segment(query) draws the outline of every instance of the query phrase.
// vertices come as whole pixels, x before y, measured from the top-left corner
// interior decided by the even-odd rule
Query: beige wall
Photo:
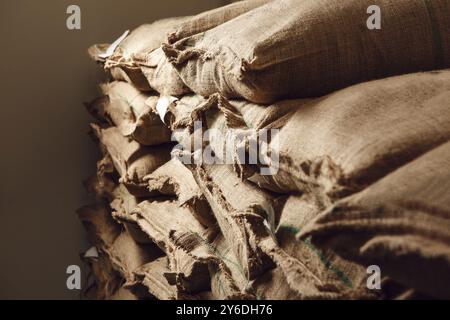
[[[167,0],[161,1],[139,0],[1,0],[0,5],[0,95],[1,144],[0,165],[0,298],[78,299],[79,292],[66,290],[66,267],[71,264],[81,264],[78,253],[88,248],[85,233],[75,214],[77,208],[89,201],[80,182],[94,172],[95,162],[98,156],[95,146],[87,136],[89,118],[81,103],[96,96],[96,84],[102,74],[100,68],[90,61],[86,53],[88,46],[97,42],[111,42],[125,30],[162,17],[193,14],[227,2],[219,0]],[[71,4],[80,5],[82,14],[82,31],[69,31],[66,27],[66,7]]]

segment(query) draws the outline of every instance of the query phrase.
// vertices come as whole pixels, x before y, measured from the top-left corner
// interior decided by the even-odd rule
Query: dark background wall
[[[0,299],[79,299],[79,291],[71,291],[66,288],[66,267],[72,264],[82,265],[79,259],[79,253],[89,248],[84,230],[76,217],[75,210],[89,201],[81,181],[93,174],[98,156],[95,146],[86,135],[90,119],[81,103],[97,96],[96,84],[102,76],[101,68],[89,60],[85,50],[93,43],[112,42],[126,30],[159,18],[193,14],[225,4],[224,0],[167,0],[161,1],[139,0],[1,0],[0,9],[0,170]],[[70,31],[66,27],[66,9],[71,3],[81,6],[81,30]]]

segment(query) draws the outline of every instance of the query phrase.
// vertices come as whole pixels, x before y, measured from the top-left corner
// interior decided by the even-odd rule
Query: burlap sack
[[[180,295],[177,291],[176,287],[170,285],[164,277],[164,273],[169,271],[168,266],[168,261],[167,257],[162,257],[152,262],[146,264],[135,270],[134,275],[135,282],[141,283],[148,289],[149,293],[157,299],[164,300],[174,300],[180,298]]]
[[[245,273],[247,279],[253,279],[270,266],[270,261],[258,245],[259,240],[270,237],[274,222],[274,199],[268,194],[240,181],[229,165],[211,165],[194,168],[194,177],[209,203],[223,235],[233,250],[239,262]]]
[[[95,174],[84,181],[83,183],[87,191],[90,195],[94,196],[95,200],[98,202],[104,201],[106,199],[108,201],[112,201],[112,195],[116,186],[112,179],[103,174]]]
[[[252,286],[256,296],[261,300],[300,300],[301,296],[296,291],[291,289],[286,280],[286,278],[281,268],[277,267],[278,268],[271,269],[266,272],[253,281]]]
[[[178,141],[179,145],[174,148],[174,150],[191,152],[194,156],[197,151],[202,157],[201,162],[220,164],[234,164],[237,160],[237,136],[245,132],[250,129],[247,124],[244,117],[234,106],[234,104],[240,107],[250,105],[248,102],[235,101],[229,102],[218,94],[213,94],[207,100],[197,95],[186,95],[170,104],[168,108],[166,117],[170,127],[173,131],[172,138]],[[264,113],[265,107],[252,104],[253,108],[248,111],[262,111],[259,113]],[[190,162],[185,159],[181,159],[185,164]],[[197,159],[190,163],[198,164]],[[248,118],[253,118],[250,114]]]
[[[272,266],[272,261],[280,267],[289,285],[295,287],[299,280],[299,276],[311,280],[312,276],[308,275],[309,271],[301,262],[291,257],[278,246],[272,232],[274,221],[274,214],[278,208],[278,203],[273,197],[251,186],[240,181],[229,166],[221,166],[215,165],[204,168],[198,167],[194,175],[208,200],[226,240],[234,252],[241,269],[244,271],[245,279],[255,279],[268,268]],[[308,292],[303,292],[313,297],[320,297],[320,291],[326,291],[330,288],[321,287],[313,280]]]
[[[130,136],[142,145],[156,145],[169,142],[171,135],[169,130],[160,119],[155,109],[158,97],[142,93],[126,82],[115,81],[101,85],[103,96],[86,105],[89,112],[100,121],[116,126],[124,136]]]
[[[102,204],[94,204],[92,205],[84,206],[77,210],[78,217],[87,231],[91,243],[99,247],[111,247],[122,231],[120,225],[117,224],[111,216],[110,212],[108,207]]]
[[[290,255],[300,261],[318,281],[322,286],[328,289],[318,294],[313,290],[313,295],[311,296],[309,287],[313,284],[307,276],[303,278],[299,277],[292,289],[284,288],[286,297],[292,295],[291,291],[295,292],[297,296],[303,299],[318,298],[322,299],[337,298],[345,298],[360,299],[375,298],[382,294],[379,292],[371,292],[367,289],[366,284],[367,273],[365,268],[359,264],[347,261],[341,258],[331,251],[324,248],[319,248],[314,245],[308,240],[300,239],[296,239],[296,234],[322,211],[324,207],[329,204],[327,200],[318,198],[309,194],[300,196],[296,195],[290,196],[284,205],[276,231],[277,244]],[[274,287],[276,294],[281,294],[282,288]]]
[[[236,259],[230,255],[230,249],[216,229],[206,230],[192,217],[190,212],[184,208],[179,208],[175,202],[147,202],[140,203],[135,212],[139,225],[166,253],[168,257],[168,265],[164,275],[169,285],[175,286],[178,295],[196,295],[211,288],[211,298],[239,299],[252,297],[237,282],[243,274],[243,270],[235,271],[239,266]]]
[[[362,189],[392,171],[450,138],[450,114],[448,110],[448,102],[450,98],[450,70],[420,73],[384,79],[357,85],[316,100],[308,101],[297,100],[291,101],[299,107],[280,130],[278,136],[279,146],[278,150],[279,166],[276,174],[254,177],[251,180],[266,188],[280,192],[290,192],[301,191],[323,193],[334,199]]]
[[[125,281],[132,280],[132,272],[138,267],[155,259],[161,255],[161,251],[153,244],[147,245],[138,245],[127,232],[123,230],[114,220],[111,216],[111,211],[104,205],[98,204],[96,205],[83,207],[78,212],[79,218],[85,226],[92,243],[96,246],[97,250],[106,254],[110,261],[112,266],[122,277]]]
[[[322,247],[330,248],[345,258],[362,262],[367,265],[379,265],[382,273],[407,286],[434,297],[449,299],[450,291],[448,287],[450,271],[450,198],[449,186],[450,144],[447,142],[400,168],[363,191],[340,201],[330,209],[322,213],[300,232],[302,239],[312,234],[312,241]]]
[[[141,145],[137,142],[128,137],[124,137],[116,127],[102,128],[95,124],[91,124],[93,132],[100,142],[103,148],[109,155],[120,177],[119,181],[127,186],[131,192],[137,196],[142,196],[147,194],[146,184],[143,179],[147,175],[151,173],[170,159],[170,152],[172,148],[171,144],[149,147]]]
[[[168,60],[161,48],[158,48],[149,53],[134,54],[132,62],[133,66],[140,69],[143,75],[151,88],[162,95],[180,96],[191,91],[184,83],[178,74],[178,73]]]
[[[176,196],[180,206],[190,208],[193,215],[200,223],[206,227],[213,227],[216,223],[209,206],[204,196],[200,190],[190,170],[185,167],[178,158],[172,158],[171,160],[157,169],[151,174],[144,177],[144,181],[148,183],[148,189],[151,193],[156,192],[162,195]]]
[[[165,19],[141,26],[129,34],[114,51],[111,57],[101,58],[100,54],[106,51],[108,45],[94,45],[89,49],[89,53],[93,59],[104,64],[105,69],[110,71],[113,78],[131,83],[138,89],[144,91],[155,90],[162,94],[181,95],[190,91],[185,85],[174,68],[167,60],[160,46],[168,38],[173,41],[205,31],[263,4],[270,0],[251,0],[234,3],[217,9],[204,12],[194,17],[184,17]]]
[[[205,32],[183,39],[171,45],[162,45],[166,55],[178,71],[183,81],[193,92],[205,96],[218,92],[228,98],[241,97],[257,103],[267,103],[286,98],[320,96],[340,88],[364,81],[405,73],[437,69],[450,66],[450,3],[446,0],[345,0],[279,0],[263,5]],[[372,5],[377,5],[381,8],[382,19],[381,30],[370,30],[367,25],[367,9]]]
[[[151,239],[139,228],[136,221],[131,215],[132,210],[136,207],[140,200],[131,194],[126,186],[122,184],[115,184],[112,178],[103,173],[98,172],[97,174],[88,179],[85,183],[85,185],[89,193],[93,195],[98,202],[108,202],[111,210],[111,215],[118,223],[123,225],[124,227],[135,241],[140,244],[147,244],[152,243]]]
[[[117,237],[112,246],[102,249],[108,256],[112,263],[114,268],[118,271],[126,281],[133,281],[133,274],[134,270],[141,266],[162,256],[162,253],[154,244],[144,245],[137,244],[128,232],[124,231]]]
[[[81,255],[81,260],[86,263],[89,267],[92,277],[90,277],[91,282],[87,284],[83,291],[83,296],[89,299],[102,300],[111,299],[120,288],[124,282],[119,272],[114,269],[108,257],[105,253],[99,252],[96,257],[92,257]]]
[[[177,290],[176,286],[169,284],[163,274],[170,272],[169,267],[169,262],[166,256],[142,266],[135,271],[135,283],[144,285],[150,294],[157,299],[164,300],[173,300],[177,299],[186,300],[208,300],[213,298],[210,291],[206,291],[195,294],[188,294]]]
[[[136,219],[131,214],[141,200],[132,195],[128,190],[123,184],[119,184],[114,190],[112,194],[113,200],[109,203],[112,210],[111,216],[118,222],[121,223],[136,243],[141,244],[148,244],[153,243],[151,239],[144,233],[138,225]]]
[[[311,290],[311,286],[314,282],[310,281],[305,273],[303,277],[298,277],[294,285],[289,285],[285,274],[281,268],[277,267],[268,271],[253,281],[251,287],[258,299],[295,300],[302,299],[386,299],[390,300],[397,299],[422,299],[426,297],[418,293],[413,289],[398,284],[384,276],[381,290],[368,290],[366,286],[367,275],[366,268],[355,262],[351,262],[336,255],[333,251],[323,247],[317,247],[308,239],[297,239],[296,234],[311,221],[314,217],[320,213],[323,205],[319,199],[315,199],[308,195],[299,196],[295,195],[289,197],[280,213],[280,219],[276,231],[278,245],[290,255],[301,262],[319,281],[326,290],[319,291],[315,289]]]
[[[86,298],[90,300],[146,300],[154,298],[147,290],[142,290],[143,286],[139,283],[127,284],[121,276],[113,267],[110,260],[106,254],[99,252],[98,257],[82,257],[82,259],[89,267],[91,273],[88,275],[89,281],[84,287],[83,294],[83,298]]]
[[[168,39],[169,43],[174,43],[182,39],[205,31],[213,28],[217,26],[257,7],[259,7],[273,0],[246,0],[242,1],[237,1],[228,5],[207,11],[201,13],[183,21],[168,34]]]
[[[284,100],[268,106],[235,100],[228,101],[215,93],[208,100],[197,96],[185,96],[168,107],[169,122],[176,138],[185,149],[195,152],[193,127],[195,121],[201,121],[203,129],[216,129],[218,134],[210,137],[208,142],[218,158],[227,158],[231,153],[233,162],[237,159],[235,146],[226,144],[226,132],[230,129],[237,133],[247,130],[279,129],[278,144],[269,147],[279,155],[279,164],[273,163],[276,174],[261,176],[256,166],[245,164],[234,167],[243,176],[265,188],[282,193],[314,190],[336,198],[360,190],[401,165],[449,138],[449,118],[445,103],[448,99],[450,71],[444,70],[435,72],[411,74],[360,84],[315,100]]]
[[[197,258],[192,252],[192,247],[185,235],[195,234],[207,238],[210,231],[204,228],[194,217],[189,209],[184,207],[180,207],[176,201],[144,201],[137,206],[132,213],[136,218],[137,223],[146,234],[168,255],[171,273],[166,275],[170,284],[177,285],[178,290],[185,292],[194,293],[203,291],[209,287],[209,283],[208,262]]]
[[[211,290],[212,298],[221,300],[230,299],[253,299],[256,297],[249,291],[250,287],[250,282],[247,277],[244,270],[237,259],[233,249],[229,244],[221,232],[212,243],[206,243],[208,247],[217,259],[215,261],[218,263],[210,263],[209,268],[211,283]]]
[[[134,85],[138,90],[145,91],[152,91],[153,89],[149,84],[140,67],[133,63],[134,55],[138,55],[144,53],[149,53],[160,47],[167,37],[167,33],[174,30],[174,27],[189,17],[174,18],[158,20],[151,24],[146,24],[139,27],[132,31],[119,45],[111,56],[105,58],[100,55],[108,49],[109,45],[105,44],[93,45],[88,51],[89,55],[97,62],[104,64],[105,69],[109,71],[113,79],[118,80],[125,81]]]

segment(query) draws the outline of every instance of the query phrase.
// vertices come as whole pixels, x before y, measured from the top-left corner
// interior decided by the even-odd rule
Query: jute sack
[[[197,184],[190,170],[185,167],[178,158],[172,158],[171,160],[157,169],[151,174],[144,177],[144,181],[148,183],[148,189],[151,193],[155,192],[163,195],[176,196],[180,206],[190,208],[193,215],[200,223],[206,227],[213,227],[216,223],[209,206],[205,198]]]
[[[298,277],[296,282],[283,289],[276,286],[270,290],[278,289],[273,292],[280,294],[284,291],[284,295],[288,296],[294,293],[302,299],[318,298],[328,299],[332,298],[359,299],[375,298],[380,296],[382,292],[374,292],[367,289],[366,282],[367,275],[366,268],[354,262],[347,261],[341,258],[331,251],[324,248],[319,248],[314,245],[307,239],[296,239],[296,234],[301,230],[323,210],[323,207],[328,205],[327,201],[316,197],[311,194],[305,194],[303,195],[293,195],[289,197],[280,213],[280,219],[275,233],[278,245],[291,256],[303,263],[309,272],[316,278],[317,282],[328,289],[318,294],[313,291],[314,295],[310,296],[311,291],[309,288],[312,284],[306,274],[304,278]]]
[[[300,260],[290,255],[278,245],[274,232],[275,216],[281,207],[283,199],[265,192],[246,182],[241,181],[233,171],[232,166],[222,165],[204,165],[193,168],[195,178],[206,197],[213,211],[224,238],[233,251],[239,265],[245,273],[245,280],[255,280],[267,270],[276,266],[281,270],[289,287],[306,297],[312,298],[337,297],[337,287],[328,282],[321,280]]]
[[[362,189],[402,165],[410,161],[436,146],[450,139],[450,114],[448,110],[448,102],[450,98],[450,70],[439,71],[398,76],[352,86],[319,99],[310,101],[292,100],[298,107],[278,133],[278,145],[271,146],[270,150],[278,150],[279,160],[278,169],[274,175],[253,176],[251,180],[266,188],[280,192],[321,192],[334,199]]]
[[[112,195],[116,186],[113,180],[104,174],[95,174],[90,177],[86,180],[83,183],[89,195],[95,196],[94,197],[97,202],[105,201],[105,199],[108,201],[112,201]]]
[[[97,205],[84,207],[79,210],[78,214],[83,224],[85,225],[91,240],[96,247],[98,251],[105,253],[108,257],[114,269],[120,273],[124,280],[132,280],[132,273],[134,269],[161,256],[161,252],[154,244],[146,245],[138,245],[127,232],[122,230],[120,226],[112,219],[110,210],[105,205]]]
[[[164,277],[164,273],[169,271],[168,266],[168,261],[167,257],[162,257],[154,261],[144,265],[135,270],[134,275],[134,279],[135,283],[140,283],[144,285],[147,289],[151,295],[160,300],[173,300],[183,298],[187,299],[187,297],[178,292],[175,286],[171,286]]]
[[[450,295],[448,284],[450,280],[450,173],[448,169],[450,164],[450,143],[447,142],[400,168],[363,191],[338,202],[330,209],[325,211],[313,220],[298,234],[302,238],[312,235],[312,241],[321,247],[330,248],[345,258],[361,262],[367,265],[378,265],[383,273],[402,284],[433,297],[449,299]]]
[[[126,186],[122,184],[116,185],[111,177],[104,173],[98,172],[97,174],[88,179],[85,183],[88,192],[94,196],[98,202],[108,202],[112,212],[111,213],[112,217],[120,224],[122,224],[136,242],[140,244],[147,244],[152,243],[151,239],[139,228],[134,218],[130,215],[132,211],[137,205],[140,199],[132,195]]]
[[[89,299],[102,300],[111,299],[120,288],[124,281],[119,272],[114,269],[108,256],[104,253],[98,251],[97,256],[91,256],[81,255],[81,260],[88,265],[93,276],[92,282],[83,290],[83,295]]]
[[[143,284],[151,295],[155,298],[161,300],[208,300],[212,298],[211,291],[206,291],[195,294],[189,294],[178,291],[176,285],[170,285],[164,275],[170,271],[168,257],[162,257],[158,259],[142,266],[134,272],[135,282],[133,285],[139,284]]]
[[[244,276],[243,269],[239,269],[239,264],[226,240],[220,232],[214,232],[208,237],[195,233],[176,230],[172,235],[172,239],[176,245],[200,261],[207,263],[210,281],[210,286],[211,294],[213,299],[249,299],[254,296],[246,292],[248,280]],[[177,281],[172,280],[171,273],[167,273],[166,276],[170,283],[176,283],[180,291],[185,292],[186,285],[180,286]]]
[[[139,68],[146,79],[150,87],[158,92],[162,95],[180,96],[191,91],[185,84],[180,77],[178,73],[168,60],[162,49],[160,47],[153,50],[142,50],[133,54],[133,58],[127,62],[135,68]],[[242,14],[266,3],[272,0],[249,0],[245,1],[241,1],[222,7],[201,13],[195,16],[186,18],[181,21],[168,32],[168,41],[175,41],[203,32]],[[113,66],[117,64],[107,60],[106,66],[112,65]],[[122,58],[118,65],[123,65]]]
[[[132,195],[127,188],[123,184],[119,184],[114,190],[112,194],[112,200],[110,204],[112,211],[111,215],[115,220],[124,226],[124,227],[137,244],[148,244],[153,243],[151,239],[144,233],[138,225],[136,219],[131,214],[141,200]]]
[[[138,90],[145,91],[151,91],[153,90],[142,72],[141,68],[133,63],[133,55],[143,53],[150,53],[159,47],[165,40],[169,31],[174,30],[173,28],[188,17],[180,17],[178,18],[162,19],[149,24],[142,25],[134,30],[122,40],[111,55],[106,57],[101,55],[106,52],[110,45],[108,44],[102,44],[94,45],[89,48],[88,52],[92,59],[104,65],[105,69],[109,71],[113,79],[129,82],[135,86]]]
[[[246,280],[256,279],[266,270],[274,265],[280,268],[289,286],[296,288],[296,284],[302,279],[307,279],[308,287],[302,287],[302,294],[315,298],[332,295],[331,286],[320,283],[302,262],[288,255],[283,249],[278,246],[272,231],[274,213],[278,211],[279,202],[269,195],[252,187],[240,181],[229,166],[212,165],[208,166],[197,167],[195,175],[208,200],[226,240],[233,251]],[[249,285],[247,292],[253,293]]]
[[[98,120],[116,126],[124,136],[130,136],[142,145],[156,145],[169,142],[171,135],[169,130],[160,119],[155,109],[158,97],[149,95],[141,92],[126,82],[115,81],[101,85],[102,97],[95,99],[92,103],[86,104],[88,111]]]
[[[179,239],[178,234],[198,234],[199,236],[208,238],[209,230],[205,229],[194,217],[188,208],[180,207],[176,201],[167,200],[165,201],[144,201],[137,206],[132,213],[141,229],[165,252],[169,259],[169,268],[172,272],[165,275],[171,285],[177,285],[178,290],[190,293],[197,293],[203,291],[208,288],[210,280],[208,270],[208,262],[193,255],[190,248],[185,246],[183,238]]]
[[[213,28],[242,14],[272,1],[273,0],[247,0],[243,1],[237,1],[228,5],[207,11],[200,13],[181,22],[168,34],[168,39],[169,43],[173,43],[184,38],[200,33]]]
[[[99,140],[104,151],[108,153],[120,177],[120,182],[126,185],[134,195],[139,196],[147,195],[146,184],[142,179],[170,159],[170,152],[172,148],[171,144],[149,147],[143,146],[130,138],[124,137],[116,127],[102,128],[96,124],[92,124],[93,133]]]
[[[134,213],[140,226],[167,255],[168,259],[168,266],[164,276],[169,285],[175,285],[178,294],[197,294],[209,289],[218,280],[223,291],[219,292],[213,289],[211,293],[217,297],[230,298],[241,298],[249,296],[240,289],[234,277],[236,264],[230,263],[235,258],[229,258],[229,247],[225,248],[223,238],[216,228],[205,229],[186,208],[181,208],[173,201],[156,202],[144,201],[136,208]]]
[[[144,91],[156,90],[162,94],[180,95],[190,91],[184,84],[176,71],[167,60],[160,46],[168,38],[174,40],[196,34],[205,31],[267,2],[269,0],[252,0],[238,2],[220,8],[204,12],[194,17],[184,17],[165,19],[141,26],[129,34],[117,47],[112,55],[105,58],[100,55],[107,50],[108,45],[94,45],[89,49],[89,53],[94,60],[104,64],[105,69],[109,71],[114,79],[126,81],[133,84],[138,89]]]
[[[111,215],[108,207],[102,204],[95,204],[84,206],[77,210],[78,217],[87,231],[90,242],[98,247],[110,247],[122,231],[120,226],[114,220]]]
[[[127,281],[133,281],[133,274],[134,270],[143,265],[158,258],[162,255],[161,251],[153,244],[143,245],[137,244],[128,232],[124,231],[117,237],[112,246],[102,249],[108,256],[114,267],[122,276]]]
[[[146,290],[142,290],[142,285],[138,283],[131,285],[125,282],[120,273],[115,270],[109,257],[104,252],[97,252],[96,255],[92,255],[92,247],[85,254],[81,256],[81,259],[89,266],[91,273],[88,277],[89,282],[84,286],[83,293],[84,297],[90,300],[128,300],[149,299],[153,297]]]
[[[274,198],[267,193],[259,190],[241,181],[234,173],[232,167],[225,165],[204,165],[193,168],[194,177],[205,196],[213,212],[219,227],[228,244],[232,248],[247,279],[254,279],[270,266],[270,261],[262,250],[258,246],[257,241],[267,237],[271,237],[271,230],[273,230],[275,209],[274,204]]]
[[[446,0],[293,0],[279,0],[263,5],[205,32],[182,39],[175,43],[162,45],[166,55],[178,71],[183,81],[193,92],[205,96],[218,92],[228,98],[240,98],[259,103],[267,103],[286,98],[321,96],[337,89],[368,80],[406,73],[444,68],[450,66],[450,2]],[[367,9],[374,4],[380,7],[382,18],[381,30],[370,30],[367,25]]]
[[[221,300],[238,299],[255,299],[254,293],[250,291],[250,283],[233,250],[222,233],[219,233],[215,239],[207,245],[216,258],[215,263],[211,263],[209,266],[209,270],[211,277],[211,290],[212,298]]]
[[[172,102],[167,109],[166,119],[172,131],[172,138],[178,141],[179,145],[173,150],[184,150],[195,153],[197,151],[201,152],[204,158],[208,157],[210,160],[204,161],[213,161],[217,164],[233,164],[237,153],[237,149],[236,138],[248,130],[256,129],[255,126],[261,125],[271,119],[275,120],[276,116],[280,117],[287,112],[287,108],[272,108],[237,100],[228,101],[218,94],[213,94],[207,99],[197,95],[186,95]],[[294,108],[297,106],[290,104]],[[272,113],[277,110],[276,114]]]

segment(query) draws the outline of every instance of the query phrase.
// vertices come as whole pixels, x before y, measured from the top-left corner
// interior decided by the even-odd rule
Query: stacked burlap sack
[[[450,0],[252,0],[239,2],[194,16],[162,20],[138,28],[110,45],[94,45],[88,52],[109,73],[110,81],[101,85],[102,96],[86,106],[96,120],[91,131],[104,156],[97,164],[97,174],[86,182],[87,189],[96,196],[97,203],[79,209],[79,217],[87,229],[94,247],[81,256],[90,265],[93,276],[85,293],[91,298],[106,299],[381,299],[450,298],[450,176],[450,69],[450,13]],[[368,6],[379,5],[382,15],[381,30],[369,30],[366,25]],[[381,285],[374,283],[370,266],[379,266]]]

